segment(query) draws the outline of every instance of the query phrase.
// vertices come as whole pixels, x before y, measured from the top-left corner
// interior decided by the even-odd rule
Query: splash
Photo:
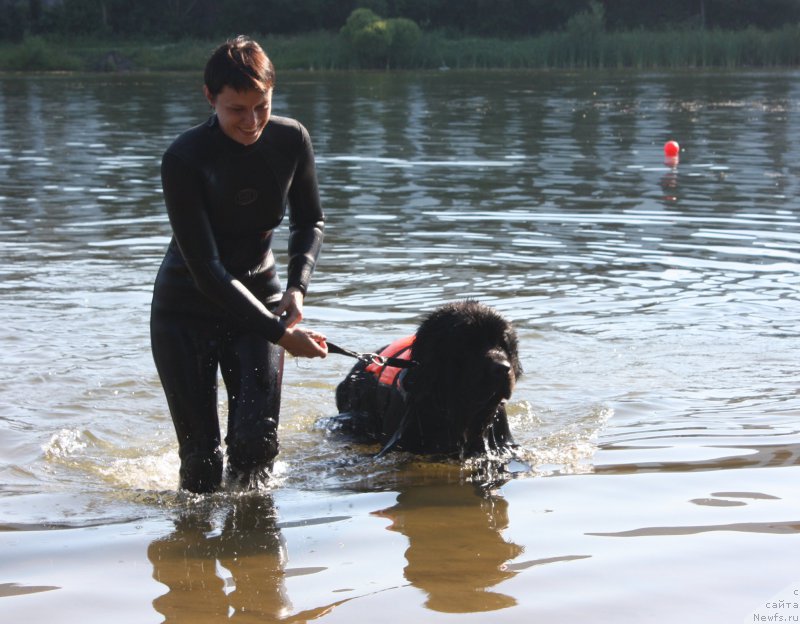
[[[52,435],[48,443],[42,447],[45,457],[48,461],[67,459],[85,450],[92,441],[93,437],[88,431],[82,430],[77,430],[63,429]]]
[[[509,418],[518,446],[511,452],[468,459],[424,458],[400,452],[376,459],[377,447],[346,442],[322,425],[316,414],[297,415],[283,424],[281,457],[271,473],[245,489],[263,493],[288,487],[303,489],[389,489],[411,482],[428,482],[432,479],[470,483],[492,489],[512,479],[560,474],[592,473],[598,434],[614,412],[609,408],[598,406],[583,408],[583,414],[572,420],[573,414],[565,416],[543,410],[524,400],[509,404]],[[91,476],[90,483],[119,500],[170,507],[179,493],[178,477],[180,464],[176,446],[169,435],[160,435],[135,443],[128,439],[124,445],[103,440],[87,429],[63,429],[52,436],[44,448],[47,464],[64,468],[58,477],[66,482]],[[227,484],[218,495],[223,497],[241,495],[243,488]]]
[[[180,461],[176,450],[169,450],[153,453],[144,453],[138,457],[109,459],[107,464],[96,464],[95,471],[111,485],[127,489],[151,491],[176,490],[178,483],[177,479]]]
[[[120,447],[104,440],[87,429],[62,429],[53,435],[43,447],[44,459],[51,468],[59,467],[70,469],[59,474],[67,481],[72,473],[77,479],[83,479],[87,474],[98,476],[100,480],[94,480],[94,486],[107,485],[114,491],[140,490],[159,491],[176,488],[179,463],[177,452],[172,445],[161,445],[157,442],[144,445],[131,445]]]
[[[516,413],[512,421],[512,430],[520,433],[516,435],[520,446],[517,450],[518,458],[532,467],[531,476],[545,476],[559,474],[584,474],[593,472],[594,468],[592,460],[598,448],[597,443],[599,433],[613,415],[613,409],[606,406],[592,406],[587,414],[573,421],[565,421],[555,416],[550,417],[539,413],[528,402],[522,402],[519,406],[524,409]],[[535,431],[541,434],[535,437],[526,437]]]

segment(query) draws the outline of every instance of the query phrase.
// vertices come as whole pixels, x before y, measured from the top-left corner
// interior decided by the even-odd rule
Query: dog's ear
[[[447,400],[451,393],[442,391],[453,386],[452,379],[460,345],[458,340],[454,340],[454,326],[459,324],[458,319],[454,319],[449,306],[442,306],[427,316],[419,326],[412,348],[411,358],[419,364],[409,369],[403,382],[408,394],[408,399],[419,413],[437,413],[445,417],[449,416]]]

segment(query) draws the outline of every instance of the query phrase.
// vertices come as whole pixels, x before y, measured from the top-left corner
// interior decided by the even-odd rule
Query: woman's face
[[[211,94],[208,89],[204,88],[206,97],[216,112],[222,131],[230,138],[244,145],[251,145],[258,140],[269,120],[271,110],[272,92],[271,87],[266,93],[253,89],[239,92],[226,85],[218,95]]]

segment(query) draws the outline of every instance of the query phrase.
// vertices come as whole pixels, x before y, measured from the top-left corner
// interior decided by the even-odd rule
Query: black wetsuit
[[[182,487],[196,492],[211,491],[221,484],[223,463],[217,407],[217,369],[221,370],[228,394],[228,432],[226,438],[229,468],[235,474],[270,468],[277,452],[277,425],[279,416],[283,350],[275,344],[286,330],[271,312],[283,296],[271,247],[272,231],[280,223],[289,204],[289,256],[287,286],[306,291],[322,243],[324,218],[320,205],[313,151],[307,130],[295,120],[272,116],[257,143],[246,147],[224,135],[214,115],[207,123],[194,127],[177,138],[164,155],[161,169],[164,194],[173,236],[155,282],[151,312],[151,339],[153,354],[178,437]]]

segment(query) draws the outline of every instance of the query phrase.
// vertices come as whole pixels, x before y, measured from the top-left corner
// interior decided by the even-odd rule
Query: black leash
[[[416,361],[384,356],[374,353],[359,353],[339,346],[327,340],[328,352],[331,353],[345,355],[366,363],[397,368],[411,368],[418,364]]]

